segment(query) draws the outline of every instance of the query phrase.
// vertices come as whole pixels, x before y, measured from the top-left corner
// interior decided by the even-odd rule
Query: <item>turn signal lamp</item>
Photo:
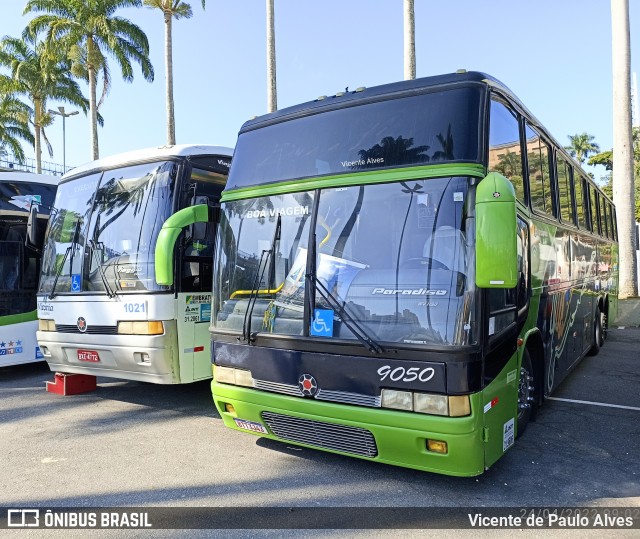
[[[224,408],[225,406],[225,411],[235,417],[237,416],[235,409],[233,405],[229,403],[225,403]]]
[[[54,320],[46,319],[39,319],[38,322],[38,330],[41,331],[56,331],[55,322]]]
[[[436,440],[427,439],[427,450],[433,452],[443,454],[448,454],[448,446],[446,441]]]
[[[117,328],[118,334],[133,335],[160,335],[164,333],[164,326],[162,321],[119,321]]]
[[[254,387],[254,382],[251,373],[249,370],[235,368],[216,365],[214,365],[214,380],[219,383],[222,383],[247,387]]]

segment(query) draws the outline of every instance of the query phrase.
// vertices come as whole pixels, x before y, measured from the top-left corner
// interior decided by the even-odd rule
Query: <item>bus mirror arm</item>
[[[180,234],[184,228],[195,223],[203,222],[205,223],[209,221],[209,209],[207,205],[203,204],[187,207],[177,212],[167,219],[163,225],[158,235],[155,251],[155,279],[158,284],[170,286],[174,281],[174,250],[175,244]]]
[[[30,249],[39,253],[41,252],[41,247],[39,244],[37,236],[37,213],[38,207],[32,204],[30,207],[26,233],[25,246]]]

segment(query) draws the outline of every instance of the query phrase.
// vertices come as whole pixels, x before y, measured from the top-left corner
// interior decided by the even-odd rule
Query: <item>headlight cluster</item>
[[[164,333],[164,326],[162,321],[119,321],[118,323],[117,330],[118,334],[131,335],[160,335]]]
[[[41,331],[56,331],[55,321],[54,320],[46,319],[39,319],[38,322],[38,330]]]
[[[255,383],[249,370],[214,365],[214,379],[216,382],[229,384],[248,387],[253,387]]]
[[[387,408],[410,411],[427,414],[454,417],[466,416],[471,414],[469,395],[452,396],[387,389],[383,389],[381,405],[383,408]]]

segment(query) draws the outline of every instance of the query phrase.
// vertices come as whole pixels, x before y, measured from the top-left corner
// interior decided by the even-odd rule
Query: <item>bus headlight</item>
[[[421,393],[414,393],[414,411],[434,415],[449,416],[448,396],[444,395],[440,395]]]
[[[454,417],[459,417],[471,415],[470,399],[468,395],[456,396],[452,396],[388,389],[383,389],[381,395],[381,407],[427,414]]]
[[[219,383],[222,383],[250,387],[254,387],[254,382],[250,371],[248,370],[222,366],[214,365],[214,380]]]
[[[162,321],[119,321],[117,327],[118,334],[131,335],[160,335],[164,333],[164,326]]]
[[[56,331],[55,322],[54,320],[46,319],[39,319],[38,322],[38,330],[41,331]]]
[[[408,391],[402,391],[387,389],[383,389],[382,394],[381,407],[388,408],[411,411],[413,410],[413,404],[412,393]]]

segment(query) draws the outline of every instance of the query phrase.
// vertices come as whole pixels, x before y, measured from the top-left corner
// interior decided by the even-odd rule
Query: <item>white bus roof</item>
[[[0,182],[33,182],[53,185],[57,185],[61,178],[58,176],[43,174],[39,174],[22,171],[0,171]]]
[[[164,146],[143,149],[126,152],[102,158],[79,166],[67,172],[63,177],[63,179],[74,177],[87,172],[99,169],[105,169],[117,167],[121,165],[141,161],[166,158],[180,156],[203,155],[222,155],[231,158],[233,154],[233,148],[201,144],[184,144],[180,145]]]

